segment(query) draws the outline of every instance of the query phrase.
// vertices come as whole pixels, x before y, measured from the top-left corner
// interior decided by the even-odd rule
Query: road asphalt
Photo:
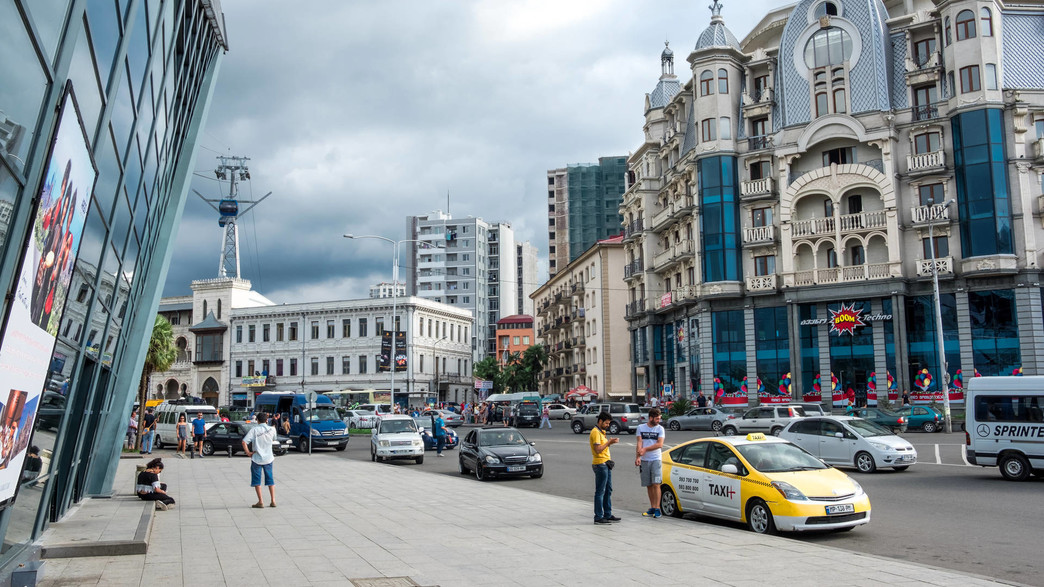
[[[155,512],[147,554],[46,559],[42,585],[446,585],[795,585],[977,585],[1000,584],[988,578],[773,536],[760,536],[744,530],[685,520],[644,518],[620,509],[622,522],[608,526],[594,526],[590,501],[531,492],[503,483],[481,483],[471,478],[429,474],[420,469],[349,460],[330,452],[279,457],[275,463],[277,508],[254,509],[247,459],[220,456],[191,460],[166,458],[162,479],[178,502],[176,509]],[[130,493],[137,458],[120,461],[118,493]],[[72,521],[86,525],[109,523],[97,517]]]

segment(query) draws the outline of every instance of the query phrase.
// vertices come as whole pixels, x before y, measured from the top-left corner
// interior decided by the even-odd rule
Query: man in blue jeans
[[[447,431],[445,423],[440,413],[434,412],[433,417],[434,415],[433,433],[436,441],[437,455],[439,457],[443,457],[442,451],[445,447],[447,435]]]
[[[265,485],[268,486],[270,499],[269,507],[277,507],[274,495],[274,476],[272,464],[274,460],[274,456],[272,446],[277,434],[275,429],[267,424],[267,414],[259,412],[257,416],[258,425],[250,429],[242,441],[243,450],[251,460],[251,485],[255,490],[258,501],[250,507],[260,509],[265,507],[263,503],[261,485],[263,476]]]
[[[612,515],[611,495],[612,491],[611,470],[607,463],[611,460],[609,447],[619,442],[619,438],[606,439],[605,432],[611,424],[611,416],[604,412],[599,414],[596,425],[592,430],[589,437],[589,441],[592,454],[592,467],[595,474],[594,517],[594,524],[608,524],[620,521],[619,517]]]
[[[153,445],[153,437],[156,424],[156,418],[152,407],[148,407],[144,416],[142,425],[143,429],[142,434],[142,442],[140,454],[151,454]]]

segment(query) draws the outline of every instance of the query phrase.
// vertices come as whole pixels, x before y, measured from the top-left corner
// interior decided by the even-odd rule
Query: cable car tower
[[[227,277],[231,274],[236,279],[240,278],[240,261],[238,249],[238,235],[237,220],[270,195],[272,191],[255,201],[238,199],[238,181],[249,181],[251,177],[247,164],[250,158],[234,156],[218,156],[219,164],[214,171],[216,178],[220,181],[229,181],[229,192],[226,198],[218,199],[208,199],[194,189],[195,194],[217,211],[219,215],[218,224],[225,229],[221,254],[219,261],[219,277]],[[239,210],[240,203],[251,205],[245,209]]]

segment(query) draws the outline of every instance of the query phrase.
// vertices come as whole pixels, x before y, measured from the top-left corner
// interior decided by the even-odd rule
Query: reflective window
[[[9,229],[15,203],[21,187],[19,183],[3,164],[0,164],[0,255],[4,254],[9,238]]]
[[[95,151],[95,158],[99,173],[94,193],[95,199],[104,213],[107,220],[115,195],[117,183],[120,178],[120,170],[117,156],[112,145],[111,132],[104,132],[99,138]]]
[[[1011,220],[1011,205],[1005,161],[1003,118],[1001,110],[992,108],[966,112],[952,118],[954,153],[954,170],[961,235],[961,254],[965,257],[1014,253],[1014,247]]]
[[[92,141],[96,132],[102,108],[102,95],[93,58],[86,39],[86,35],[80,34],[77,39],[69,71],[69,78],[72,82],[78,106],[81,113],[88,136]]]
[[[86,12],[91,34],[91,41],[93,45],[103,86],[108,86],[109,75],[112,70],[118,43],[121,37],[121,33],[114,0],[88,0]]]
[[[700,95],[703,96],[713,94],[713,89],[714,75],[709,69],[700,73]]]
[[[984,376],[1010,375],[1021,364],[1015,296],[1013,290],[996,290],[984,292],[969,292],[968,299],[973,354],[975,368]]]
[[[851,57],[852,49],[852,41],[848,33],[838,27],[828,27],[815,33],[806,45],[804,56],[806,64],[810,69],[834,65],[841,65]]]
[[[11,2],[0,3],[0,151],[9,151],[24,161],[33,139],[33,135],[47,83],[46,77],[17,11]],[[24,163],[18,163],[18,169],[24,168]]]
[[[146,70],[146,64],[148,60],[148,30],[146,22],[146,10],[144,6],[140,6],[134,23],[130,33],[130,39],[127,52],[127,58],[130,69],[130,81],[135,97],[139,96]]]
[[[116,91],[111,116],[111,123],[117,151],[121,159],[126,150],[135,118],[135,111],[130,90],[126,83],[122,83]]]
[[[992,27],[992,23],[991,12],[989,8],[984,7],[980,9],[982,25],[982,37],[993,36]]]
[[[964,10],[959,12],[955,20],[956,37],[958,41],[976,37],[975,14],[970,10]]]
[[[47,55],[49,62],[53,63],[59,37],[64,26],[70,3],[66,0],[34,0],[23,4],[30,14],[40,38],[41,43]]]

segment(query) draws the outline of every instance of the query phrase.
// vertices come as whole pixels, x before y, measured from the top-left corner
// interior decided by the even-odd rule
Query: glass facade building
[[[619,211],[622,195],[625,189],[625,178],[627,170],[627,158],[620,156],[599,157],[598,163],[570,165],[563,168],[548,171],[548,202],[549,272],[553,275],[599,241],[620,234],[622,218]]]
[[[12,294],[18,285],[23,259],[40,230],[38,212],[57,183],[48,166],[56,133],[68,130],[58,108],[74,97],[84,143],[97,174],[93,188],[80,184],[73,198],[85,210],[82,232],[76,235],[77,247],[61,252],[57,258],[68,261],[64,294],[63,312],[48,318],[55,343],[47,348],[45,383],[34,419],[30,411],[26,420],[33,433],[23,440],[39,448],[41,470],[24,474],[14,501],[0,515],[3,548],[0,564],[10,563],[49,523],[60,519],[71,505],[87,496],[110,493],[175,236],[195,163],[197,139],[204,123],[220,61],[228,47],[218,0],[0,0],[0,278],[8,293],[3,308],[5,346],[14,326]]]

